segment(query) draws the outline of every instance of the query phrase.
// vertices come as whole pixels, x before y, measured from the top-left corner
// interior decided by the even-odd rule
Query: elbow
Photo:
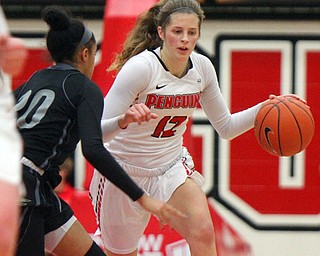
[[[89,148],[82,147],[82,152],[84,157],[88,162],[92,163],[94,161],[94,157],[95,153],[94,154],[93,150],[87,149]]]
[[[230,140],[234,138],[234,137],[226,133],[220,133],[218,132],[219,137],[226,140]]]
[[[216,132],[218,133],[218,134],[220,138],[227,140],[231,140],[236,137],[236,135],[231,133],[229,130],[224,129]]]
[[[233,131],[232,127],[231,118],[229,118],[227,119],[221,120],[220,122],[215,124],[214,126],[217,133],[218,133],[219,137],[226,140],[230,140],[234,138],[235,136],[235,134],[231,131]]]

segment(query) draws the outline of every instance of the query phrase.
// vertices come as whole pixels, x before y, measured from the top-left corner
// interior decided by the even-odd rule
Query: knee
[[[199,243],[208,244],[206,245],[211,245],[215,243],[215,233],[213,225],[211,222],[202,222],[204,223],[200,223],[196,226],[198,227],[193,229],[192,230],[190,233],[190,239]]]

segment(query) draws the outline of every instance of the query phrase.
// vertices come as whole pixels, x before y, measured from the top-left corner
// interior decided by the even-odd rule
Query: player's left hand
[[[277,96],[273,94],[270,94],[269,96],[269,100],[264,101],[267,102],[270,100],[274,99],[278,97],[292,97],[300,101],[306,105],[308,107],[309,107],[306,100],[305,100],[299,96],[295,94],[288,94]]]
[[[172,206],[157,199],[151,197],[145,194],[142,197],[137,200],[143,208],[151,213],[157,217],[159,221],[161,228],[163,228],[165,224],[166,225],[172,226],[172,225],[171,221],[172,217],[184,218],[188,218],[188,215],[185,214],[179,210]]]

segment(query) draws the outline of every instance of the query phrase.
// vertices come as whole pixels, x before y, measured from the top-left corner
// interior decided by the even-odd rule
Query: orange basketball
[[[269,101],[262,106],[257,115],[255,120],[254,129],[257,140],[261,147],[272,155],[281,156],[292,156],[302,151],[308,146],[312,139],[314,134],[315,126],[313,117],[309,107],[302,102],[291,96],[279,96]]]

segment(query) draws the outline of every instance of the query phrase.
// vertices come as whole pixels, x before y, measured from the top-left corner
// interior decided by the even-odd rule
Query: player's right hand
[[[135,104],[128,109],[126,113],[119,117],[118,122],[120,128],[124,129],[131,123],[138,123],[139,125],[143,123],[144,122],[148,122],[152,119],[155,119],[159,117],[154,113],[152,113],[150,109],[143,103],[137,103],[139,104]]]

